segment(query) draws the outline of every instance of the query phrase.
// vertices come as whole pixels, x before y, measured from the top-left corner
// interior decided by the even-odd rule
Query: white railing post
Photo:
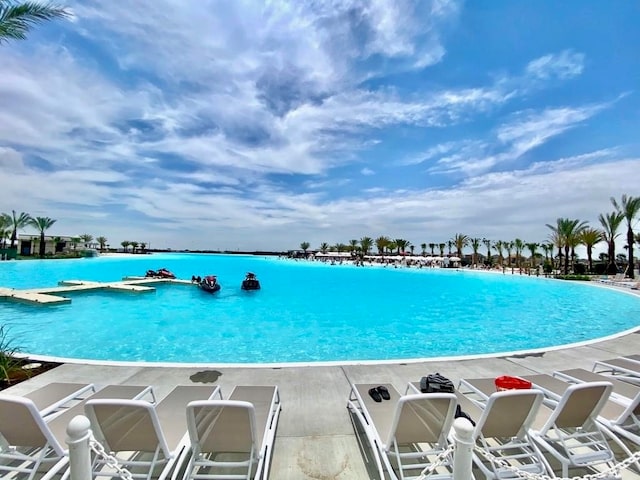
[[[69,454],[69,458],[70,480],[91,480],[92,476],[91,461],[90,439],[91,435],[90,426],[90,422],[87,417],[80,415],[76,415],[69,423],[66,430],[67,434],[66,442],[68,446]]]
[[[470,421],[464,417],[460,417],[455,419],[453,424],[455,447],[453,465],[453,480],[469,480],[473,478],[472,471],[472,454],[475,443],[473,439],[473,434],[474,428]]]

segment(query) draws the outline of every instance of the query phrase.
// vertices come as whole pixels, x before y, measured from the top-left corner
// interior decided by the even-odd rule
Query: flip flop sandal
[[[379,394],[378,389],[379,388],[376,387],[369,389],[368,394],[369,392],[369,394],[375,402],[382,402],[382,397],[380,393]]]
[[[386,400],[390,400],[391,397],[390,396],[388,389],[384,386],[378,386],[377,389],[378,393],[381,395],[382,399]]]

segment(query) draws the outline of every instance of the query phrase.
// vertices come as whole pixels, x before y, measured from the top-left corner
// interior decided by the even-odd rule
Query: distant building
[[[95,243],[85,245],[77,236],[59,236],[45,235],[45,255],[52,255],[59,253],[72,251],[76,249],[95,248]],[[38,255],[40,250],[40,234],[19,234],[16,241],[18,255],[25,256]]]

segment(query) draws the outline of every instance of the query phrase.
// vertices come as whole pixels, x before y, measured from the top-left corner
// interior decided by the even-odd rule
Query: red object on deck
[[[508,376],[500,376],[495,379],[495,384],[498,391],[504,390],[521,389],[529,389],[532,387],[532,383],[529,381],[518,377]]]

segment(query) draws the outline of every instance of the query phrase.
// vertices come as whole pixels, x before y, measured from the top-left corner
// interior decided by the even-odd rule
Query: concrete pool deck
[[[371,458],[368,448],[362,450],[346,407],[351,383],[390,383],[403,393],[408,381],[415,381],[427,373],[438,372],[452,379],[456,385],[462,377],[493,377],[505,374],[516,375],[547,373],[566,368],[584,368],[591,371],[594,361],[640,352],[640,327],[633,333],[583,346],[564,348],[543,352],[519,355],[461,359],[456,361],[430,360],[412,363],[358,364],[327,366],[264,367],[168,367],[65,364],[6,390],[2,393],[24,394],[51,382],[79,382],[142,385],[152,385],[160,400],[176,385],[194,384],[190,377],[201,372],[200,376],[220,386],[224,395],[228,395],[235,385],[278,385],[282,401],[282,410],[277,431],[273,454],[270,478],[280,480],[299,480],[304,479],[327,480],[361,479],[376,478],[366,464]],[[623,478],[637,480],[640,476],[626,469]],[[580,475],[586,473],[572,470],[570,475]]]

